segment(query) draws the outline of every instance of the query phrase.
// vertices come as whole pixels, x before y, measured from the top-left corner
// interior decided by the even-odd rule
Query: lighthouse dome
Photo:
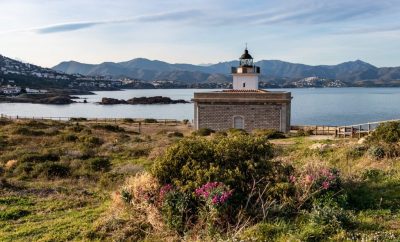
[[[244,52],[239,59],[253,59],[253,58],[249,53],[248,49],[246,48]]]

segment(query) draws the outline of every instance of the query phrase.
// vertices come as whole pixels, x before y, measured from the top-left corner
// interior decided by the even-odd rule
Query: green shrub
[[[276,185],[284,181],[289,177],[288,172],[285,167],[278,163],[274,163],[269,160],[272,156],[272,147],[264,137],[256,137],[248,135],[237,135],[233,137],[221,137],[209,139],[201,137],[197,137],[185,138],[170,147],[163,156],[157,159],[152,169],[152,173],[159,180],[161,184],[171,184],[178,188],[184,192],[193,191],[197,188],[210,181],[217,181],[225,184],[235,191],[235,199],[236,207],[244,206],[252,189],[260,188],[264,189],[267,184],[272,188],[276,188]],[[264,193],[270,199],[278,198],[282,190],[277,189],[275,194],[272,189],[270,193]],[[250,184],[254,184],[258,180],[257,186],[253,188]],[[259,205],[255,203],[251,204],[255,206]]]
[[[171,138],[174,137],[178,137],[179,138],[184,137],[183,133],[176,131],[172,132],[169,132],[167,135],[167,137]]]
[[[69,127],[69,131],[70,130],[77,133],[82,132],[80,131],[84,130],[84,126],[80,125],[78,124],[80,123],[78,123],[74,124],[75,125]]]
[[[7,145],[8,144],[5,136],[3,136],[0,132],[0,149],[5,148]]]
[[[185,119],[181,122],[184,122],[182,123],[186,125],[190,122],[189,121],[188,119]]]
[[[365,153],[367,149],[367,147],[358,145],[360,146],[351,147],[346,151],[346,155],[348,159],[357,159],[363,156]]]
[[[97,124],[92,126],[95,129],[99,129],[108,131],[113,132],[125,132],[125,129],[117,125],[105,124],[106,125],[98,124]]]
[[[300,137],[309,136],[313,134],[313,132],[314,131],[310,130],[299,129],[296,134],[296,136]]]
[[[44,177],[48,179],[59,178],[64,178],[69,176],[71,172],[70,167],[64,164],[58,163],[48,162],[47,162],[40,164],[36,165],[34,171],[33,170],[34,176],[39,176]]]
[[[99,146],[103,144],[103,142],[100,138],[93,136],[84,136],[79,139],[84,143],[89,146]]]
[[[123,122],[128,123],[133,123],[136,121],[134,119],[130,118],[125,118],[124,117]]]
[[[72,134],[66,134],[62,136],[62,140],[68,142],[75,142],[79,139],[78,138],[76,135]]]
[[[155,119],[151,118],[146,118],[145,120],[144,118],[144,123],[157,123],[159,122]]]
[[[32,136],[42,136],[46,134],[44,131],[40,130],[32,130],[26,127],[17,127],[13,132],[13,134],[19,135]]]
[[[108,158],[98,157],[96,158],[92,158],[94,159],[89,160],[89,165],[91,170],[95,171],[99,171],[104,172],[109,171],[111,168],[111,163]]]
[[[161,211],[164,221],[170,229],[174,230],[181,234],[185,231],[185,227],[187,219],[186,214],[187,216],[187,210],[190,200],[188,195],[179,191],[175,189],[167,190],[161,188],[162,196],[162,200]]]
[[[248,134],[245,130],[241,129],[240,129],[233,128],[229,129],[226,131],[227,135],[246,135]]]
[[[215,132],[214,130],[207,128],[201,128],[198,130],[193,132],[194,135],[201,136],[208,136]]]
[[[22,156],[19,160],[22,163],[39,163],[49,161],[55,162],[60,160],[60,156],[58,154],[50,153],[46,153],[42,154],[26,154]]]
[[[368,155],[374,159],[378,160],[384,158],[385,156],[385,152],[384,148],[383,148],[380,146],[371,146],[368,150]]]
[[[272,129],[257,129],[259,130],[254,130],[253,133],[258,136],[263,136],[267,138],[268,139],[277,139],[286,138],[286,136],[282,132]]]
[[[30,214],[31,212],[27,210],[23,209],[15,208],[11,208],[3,211],[0,210],[0,220],[4,221],[11,220],[16,220],[20,218],[24,217]]]
[[[381,142],[388,143],[392,144],[400,142],[400,122],[390,122],[386,123],[383,123],[378,126],[372,133],[370,137],[368,137],[368,141],[371,143],[377,143]]]

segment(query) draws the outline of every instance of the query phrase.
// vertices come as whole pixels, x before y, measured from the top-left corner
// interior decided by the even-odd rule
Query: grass
[[[141,124],[141,134],[138,133],[138,124],[129,122],[99,124],[79,119],[72,122],[44,121],[10,121],[2,120],[0,127],[0,191],[0,241],[56,241],[89,240],[94,227],[94,222],[105,215],[111,200],[110,194],[122,184],[126,178],[150,167],[153,161],[149,156],[153,149],[159,149],[175,142],[176,138],[165,134],[173,132],[189,135],[190,131],[185,125]]]
[[[79,119],[72,122],[44,121],[16,121],[0,120],[0,241],[51,241],[92,240],[95,229],[95,222],[109,216],[110,194],[118,189],[126,178],[151,167],[155,159],[162,154],[165,148],[185,136],[191,136],[192,130],[183,124],[168,124],[154,123],[148,120],[142,123],[139,132],[139,124],[128,120],[117,123],[97,123]],[[353,206],[347,209],[353,212],[357,225],[352,231],[336,231],[330,240],[358,239],[395,241],[392,236],[400,236],[400,163],[398,158],[390,158],[374,159],[354,140],[315,139],[311,137],[294,137],[270,140],[275,145],[275,159],[291,164],[299,168],[310,162],[320,162],[339,169],[346,183]],[[244,230],[242,238],[263,238],[268,240],[273,237],[276,241],[292,241],[320,234],[324,228],[308,223],[305,217],[300,217],[296,220],[266,221]],[[325,148],[315,148],[315,143]],[[68,171],[63,174],[64,168]]]

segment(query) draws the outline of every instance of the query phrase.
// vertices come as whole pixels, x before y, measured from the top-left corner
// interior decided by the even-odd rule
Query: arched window
[[[241,116],[234,116],[233,121],[233,128],[238,129],[244,129],[244,118]]]

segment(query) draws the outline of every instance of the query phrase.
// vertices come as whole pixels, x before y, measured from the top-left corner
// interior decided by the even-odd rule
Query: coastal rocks
[[[50,104],[61,105],[74,103],[70,96],[66,95],[19,95],[21,96],[11,97],[0,97],[0,104],[1,102],[12,103],[29,103],[46,104]]]
[[[136,105],[139,104],[171,104],[186,103],[190,103],[186,101],[181,99],[177,100],[174,100],[168,97],[156,96],[152,96],[154,97],[142,97],[134,98],[126,100],[110,98],[102,98],[101,102],[99,104],[105,105],[124,104]]]

